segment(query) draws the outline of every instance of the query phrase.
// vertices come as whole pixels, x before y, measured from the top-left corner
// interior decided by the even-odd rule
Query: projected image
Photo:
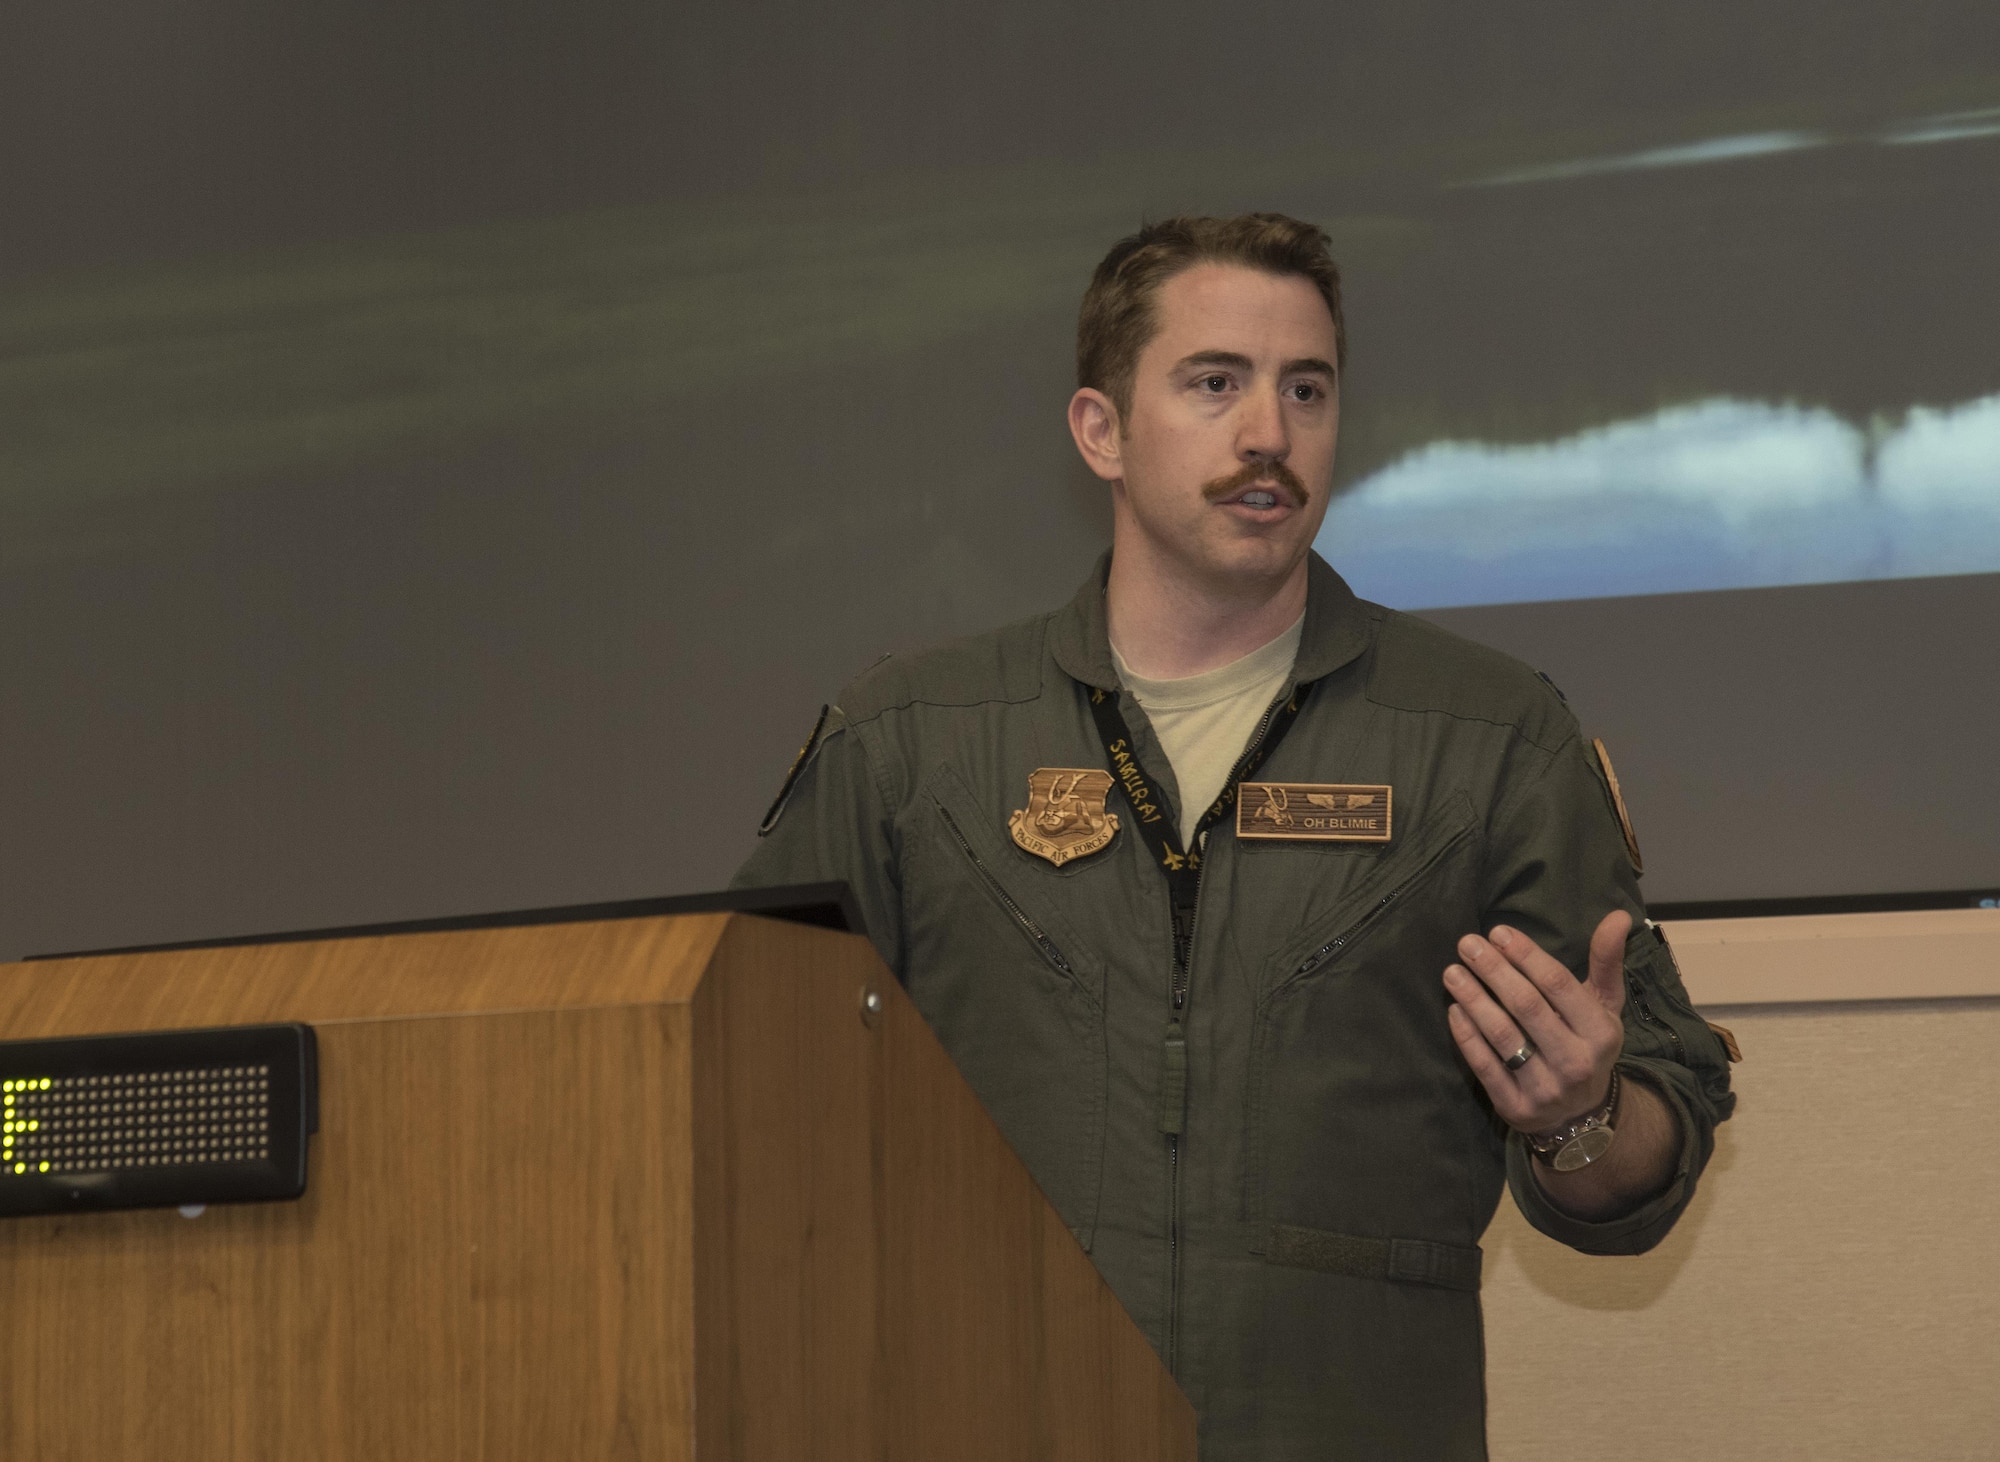
[[[1991,225],[1945,200],[2000,166],[2000,107],[1895,119],[1846,135],[1803,129],[1764,131],[1498,170],[1456,185],[1468,193],[1511,199],[1516,217],[1551,232],[1540,261],[1515,251],[1500,268],[1480,257],[1496,231],[1479,211],[1459,217],[1451,267],[1481,278],[1484,289],[1534,298],[1513,340],[1557,391],[1554,422],[1506,402],[1506,338],[1494,340],[1483,382],[1436,350],[1447,406],[1428,412],[1428,441],[1368,444],[1376,455],[1333,505],[1318,544],[1363,595],[1404,607],[1438,607],[2000,571],[2000,378],[1942,311],[1985,313],[1984,290],[1958,272]],[[1700,260],[1645,238],[1634,203],[1644,195],[1656,224],[1709,239]],[[1650,378],[1660,404],[1636,411],[1616,394]],[[1589,219],[1596,249],[1576,249],[1559,235],[1575,220]],[[1491,434],[1460,425],[1474,415],[1498,426]],[[1548,320],[1595,319],[1602,332]]]
[[[2000,398],[1999,394],[1947,409],[1916,408],[1893,426],[1856,425],[1828,411],[1718,398],[1528,446],[1445,441],[1426,446],[1372,475],[1333,505],[1318,544],[1364,597],[1432,607],[2000,571]]]

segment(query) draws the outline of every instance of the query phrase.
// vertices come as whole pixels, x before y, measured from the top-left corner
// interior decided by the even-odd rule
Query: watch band
[[[1622,1085],[1621,1073],[1614,1067],[1605,1102],[1600,1108],[1582,1117],[1544,1132],[1525,1134],[1528,1145],[1536,1158],[1559,1172],[1574,1171],[1600,1158],[1611,1146],[1615,1138],[1615,1123]]]

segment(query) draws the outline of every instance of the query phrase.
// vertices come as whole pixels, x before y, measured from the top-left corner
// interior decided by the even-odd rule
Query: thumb
[[[1625,943],[1632,927],[1632,918],[1624,910],[1614,910],[1604,918],[1596,928],[1590,943],[1588,983],[1608,1011],[1615,1015],[1621,1011],[1625,996],[1623,976],[1623,958]]]

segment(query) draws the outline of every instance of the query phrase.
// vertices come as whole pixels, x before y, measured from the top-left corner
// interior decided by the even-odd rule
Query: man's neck
[[[1106,589],[1108,636],[1131,671],[1148,679],[1169,680],[1200,674],[1235,661],[1271,642],[1298,620],[1306,608],[1307,562],[1303,558],[1287,576],[1276,580],[1220,582],[1184,570],[1129,539],[1115,546]]]

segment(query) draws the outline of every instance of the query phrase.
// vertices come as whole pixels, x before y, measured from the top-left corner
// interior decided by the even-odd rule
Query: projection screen
[[[1352,342],[1337,493],[1318,546],[1362,593],[1504,648],[1549,674],[1618,762],[1658,903],[1992,898],[2000,883],[2000,328],[2000,14],[1971,0],[1602,7],[1441,3],[1127,7],[514,5],[95,0],[10,20],[0,88],[0,955],[683,892],[725,883],[818,706],[876,658],[1037,611],[1069,595],[1109,535],[1103,488],[1077,465],[1063,427],[1075,304],[1094,259],[1145,215],[1274,207],[1323,223],[1347,274]]]

